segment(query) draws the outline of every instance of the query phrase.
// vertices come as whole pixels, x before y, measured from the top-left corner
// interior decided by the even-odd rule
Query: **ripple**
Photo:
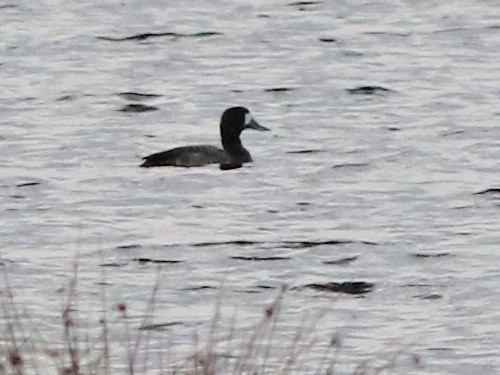
[[[396,32],[378,31],[368,31],[370,32],[365,32],[362,34],[367,35],[385,35],[401,37],[407,37],[411,35],[411,32]]]
[[[427,294],[421,294],[413,296],[415,298],[426,300],[434,300],[441,299],[443,296],[440,294],[434,293],[431,293]]]
[[[36,186],[42,184],[39,182],[27,182],[25,183],[17,184],[16,187],[27,187]]]
[[[77,99],[77,97],[76,95],[72,95],[68,94],[69,95],[64,95],[57,98],[56,99],[57,102],[73,101]]]
[[[141,104],[128,104],[117,111],[128,113],[142,113],[147,112],[154,111],[158,110],[158,108],[154,106],[145,105]]]
[[[347,92],[354,95],[373,95],[385,92],[393,92],[393,91],[384,87],[380,86],[362,86],[358,87],[349,89],[346,89]]]
[[[105,263],[99,264],[100,267],[107,267],[114,268],[118,268],[126,266],[127,263],[109,262]]]
[[[413,253],[409,255],[416,258],[437,258],[450,256],[450,253],[436,253],[432,254],[418,253]]]
[[[150,93],[129,92],[121,92],[123,93],[118,93],[117,95],[129,101],[141,101],[150,100],[156,98],[162,97],[162,95]]]
[[[275,92],[273,93],[280,92],[286,92],[290,91],[295,90],[294,88],[284,87],[278,87],[274,88],[270,88],[264,89],[264,92]]]
[[[359,257],[357,256],[353,256],[351,257],[347,257],[335,260],[327,261],[323,261],[322,263],[326,265],[346,265],[358,260]]]
[[[334,38],[329,38],[325,37],[323,38],[319,38],[319,41],[326,43],[334,43],[338,42],[338,39]]]
[[[474,193],[472,194],[474,195],[485,195],[490,196],[494,198],[500,198],[500,188],[490,188]]]
[[[347,163],[345,164],[339,164],[332,166],[333,169],[344,168],[352,168],[365,167],[370,165],[367,163]]]
[[[316,283],[304,285],[302,288],[308,288],[313,289],[319,291],[333,292],[337,293],[354,294],[356,295],[361,294],[365,294],[371,292],[373,288],[374,284],[372,283],[361,281],[357,281],[353,282],[345,282],[339,283],[335,282],[331,282],[323,284],[316,284]]]
[[[183,322],[178,321],[174,321],[174,322],[152,324],[150,324],[139,327],[140,330],[150,330],[159,331],[167,329],[172,327],[175,326],[183,325]]]
[[[288,154],[310,154],[323,152],[323,150],[317,149],[307,149],[303,150],[289,151],[285,152]]]
[[[465,133],[465,131],[463,130],[459,130],[457,131],[453,131],[444,133],[440,136],[445,137],[456,135],[460,135]]]
[[[158,259],[144,258],[140,257],[142,258],[133,258],[133,261],[135,261],[141,264],[151,263],[158,264],[173,264],[182,263],[185,261],[181,260],[168,260]]]
[[[128,245],[124,245],[118,246],[115,248],[118,250],[124,250],[137,249],[142,247],[142,245],[136,244],[132,244]]]
[[[298,7],[296,8],[300,11],[305,11],[313,9],[313,7],[322,3],[321,1],[296,1],[298,2],[293,2],[286,5],[291,6]]]
[[[98,36],[97,39],[101,40],[118,42],[125,41],[142,41],[153,38],[157,38],[166,37],[176,40],[180,38],[198,38],[209,37],[223,34],[219,32],[208,31],[210,32],[201,32],[189,34],[170,32],[148,33],[135,34],[131,36],[121,37]]]
[[[197,243],[189,245],[195,247],[208,247],[226,245],[248,246],[257,245],[273,245],[277,247],[284,247],[293,249],[302,248],[308,248],[327,245],[340,245],[356,243],[360,243],[373,246],[378,245],[374,242],[366,241],[338,240],[312,241],[280,241],[276,242],[264,241],[253,241],[237,240],[235,241],[207,242]]]
[[[207,285],[203,285],[201,286],[197,286],[193,287],[183,288],[181,290],[188,291],[192,291],[207,290],[211,290],[216,289],[218,288],[211,286]]]
[[[288,260],[293,259],[290,257],[277,257],[279,256],[273,257],[268,257],[248,256],[230,256],[231,259],[249,261],[271,261]]]

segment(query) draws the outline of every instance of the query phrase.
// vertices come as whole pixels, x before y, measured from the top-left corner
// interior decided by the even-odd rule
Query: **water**
[[[287,1],[150,2],[70,2],[4,3],[0,8],[0,73],[2,79],[0,145],[1,254],[18,302],[27,308],[42,334],[50,335],[60,328],[61,285],[65,283],[78,253],[80,307],[85,311],[98,310],[103,270],[108,284],[108,304],[124,302],[138,317],[155,283],[158,263],[137,262],[136,258],[182,261],[162,264],[161,283],[153,316],[154,323],[181,322],[175,329],[182,343],[190,342],[192,327],[209,319],[222,288],[225,313],[236,308],[243,324],[258,319],[284,282],[293,288],[313,283],[360,281],[374,283],[373,292],[360,296],[296,288],[287,293],[281,320],[290,332],[307,316],[325,313],[317,325],[322,346],[335,334],[343,334],[342,363],[346,371],[363,360],[384,361],[401,352],[400,372],[424,374],[498,374],[500,364],[496,350],[499,346],[498,254],[500,219],[498,193],[473,194],[498,187],[498,162],[500,147],[499,115],[500,9],[496,1],[457,1],[431,1],[345,1],[290,5]],[[141,156],[188,143],[219,143],[218,122],[223,109],[233,105],[246,105],[261,124],[272,129],[272,133],[244,132],[243,141],[256,162],[241,169],[221,172],[216,166],[192,169],[138,169]],[[118,111],[134,99],[118,95],[126,91],[161,95],[140,102],[159,110],[132,115]],[[179,36],[157,36],[142,40],[108,41],[97,37],[123,38],[139,34],[173,32]],[[371,85],[389,89],[357,94],[347,90]],[[327,264],[350,256],[357,258],[343,265]],[[233,257],[280,257],[274,260],[246,260]],[[420,367],[406,358],[420,355]]]

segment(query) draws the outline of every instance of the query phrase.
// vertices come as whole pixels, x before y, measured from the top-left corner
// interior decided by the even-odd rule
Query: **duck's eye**
[[[252,116],[248,111],[245,115],[245,126],[247,126],[253,121],[253,117]]]

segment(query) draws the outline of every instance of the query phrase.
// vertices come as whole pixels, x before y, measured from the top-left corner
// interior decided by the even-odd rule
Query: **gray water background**
[[[109,305],[124,301],[133,317],[139,317],[156,281],[158,264],[133,261],[137,258],[183,261],[162,266],[160,288],[153,316],[154,323],[181,322],[167,333],[189,348],[192,329],[209,321],[220,293],[225,314],[237,313],[242,327],[258,320],[283,283],[295,288],[311,283],[359,281],[374,283],[373,292],[361,296],[331,293],[299,288],[288,291],[280,317],[287,333],[318,312],[324,314],[318,323],[318,346],[326,346],[332,335],[342,335],[340,368],[346,373],[363,360],[384,361],[401,355],[398,374],[499,374],[500,312],[499,284],[500,204],[497,193],[473,194],[499,187],[500,120],[500,2],[494,1],[327,1],[301,5],[283,1],[146,1],[106,2],[92,1],[3,2],[0,6],[0,235],[0,250],[18,305],[26,306],[40,333],[55,338],[60,330],[61,287],[66,282],[77,255],[80,308],[98,317],[102,276],[105,271]],[[259,122],[273,132],[245,132],[241,138],[256,162],[236,171],[221,171],[216,165],[194,169],[138,169],[141,156],[180,145],[219,142],[218,124],[222,111],[233,104],[247,106]],[[157,111],[135,114],[117,111],[130,102],[118,94],[129,91],[162,95],[142,103],[158,107]],[[177,32],[180,36],[116,42],[97,38],[162,32]],[[347,90],[370,85],[391,90],[355,95]],[[234,257],[284,257],[267,261],[245,261]],[[357,258],[342,266],[327,263],[352,256]],[[411,363],[412,354],[421,357],[420,367]],[[213,36],[194,35],[205,32],[221,33]]]

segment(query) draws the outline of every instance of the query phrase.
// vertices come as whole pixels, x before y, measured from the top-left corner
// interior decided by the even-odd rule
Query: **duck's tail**
[[[153,167],[156,165],[150,161],[152,160],[148,160],[148,158],[144,158],[143,157],[144,161],[141,165],[140,163],[140,167],[146,168]]]

